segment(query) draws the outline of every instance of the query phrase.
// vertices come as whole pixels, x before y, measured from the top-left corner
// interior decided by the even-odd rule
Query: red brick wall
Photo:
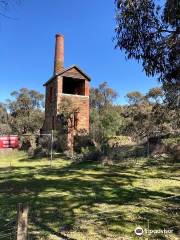
[[[53,81],[49,82],[46,86],[46,90],[45,111],[45,120],[43,128],[44,133],[45,132],[49,132],[52,128],[53,125],[52,122],[54,116],[54,123],[55,129],[58,129],[57,114],[58,116],[58,109],[62,96],[64,96],[68,98],[70,98],[74,105],[74,106],[79,108],[78,119],[78,127],[77,125],[78,130],[82,129],[87,131],[88,133],[89,131],[89,81],[75,68],[73,68],[68,71],[62,76],[59,76],[55,77]],[[85,96],[67,94],[63,94],[62,92],[63,76],[64,76],[69,77],[75,78],[84,79],[85,83]],[[52,99],[50,102],[50,92],[52,88]]]
[[[78,132],[80,130],[85,130],[88,134],[89,130],[89,97],[87,96],[72,95],[66,94],[61,94],[58,99],[58,103],[60,104],[62,98],[70,98],[71,102],[72,100],[73,105],[75,108],[79,108],[78,117],[77,128]]]
[[[54,75],[56,75],[61,72],[64,68],[64,36],[60,34],[57,34],[56,37],[55,55],[54,64]]]
[[[57,82],[55,78],[53,81],[46,85],[46,89],[45,104],[45,119],[43,127],[43,131],[48,132],[52,129],[53,123],[52,124],[53,118],[53,116],[55,120],[53,121],[56,121],[57,107]],[[51,92],[52,90],[52,95],[50,98]]]
[[[85,83],[85,96],[89,96],[90,94],[90,90],[89,81],[86,80]]]

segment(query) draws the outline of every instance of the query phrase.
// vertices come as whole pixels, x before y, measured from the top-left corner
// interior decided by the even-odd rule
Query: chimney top
[[[64,36],[61,34],[56,34],[56,39],[55,52],[54,67],[54,75],[56,75],[64,69]]]
[[[64,35],[60,33],[57,33],[56,35],[56,39],[58,37],[63,37],[64,39]]]

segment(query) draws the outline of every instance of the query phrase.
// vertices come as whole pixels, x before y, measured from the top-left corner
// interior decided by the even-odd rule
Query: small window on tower
[[[49,96],[49,102],[52,102],[53,96],[53,87],[50,87]]]

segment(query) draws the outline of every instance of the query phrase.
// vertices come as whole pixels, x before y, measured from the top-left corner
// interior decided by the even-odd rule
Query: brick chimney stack
[[[56,41],[55,50],[54,67],[54,75],[56,75],[61,72],[64,68],[64,36],[60,34],[56,34]]]

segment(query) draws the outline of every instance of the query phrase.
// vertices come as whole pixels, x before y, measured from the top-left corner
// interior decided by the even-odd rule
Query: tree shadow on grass
[[[18,204],[22,202],[28,202],[30,207],[29,221],[32,226],[32,230],[37,229],[54,235],[58,237],[63,237],[68,240],[72,238],[65,238],[63,231],[71,232],[77,227],[81,218],[89,218],[94,217],[94,221],[100,221],[100,226],[107,226],[122,225],[127,221],[125,212],[118,209],[112,212],[101,213],[100,206],[106,205],[110,208],[113,206],[123,206],[130,205],[135,206],[145,202],[149,202],[168,197],[171,195],[161,192],[148,190],[143,188],[133,187],[133,181],[139,177],[128,173],[121,172],[122,167],[104,167],[100,166],[95,163],[89,163],[75,164],[73,163],[60,169],[48,168],[37,169],[37,167],[14,167],[9,175],[7,174],[6,179],[0,182],[0,200],[1,206],[6,212],[0,224],[1,227],[6,223],[9,218],[15,217],[15,210]],[[164,226],[166,221],[162,218],[157,218],[156,214],[147,215],[153,223],[155,222],[159,227]],[[117,234],[122,234],[122,230],[117,228],[112,230]],[[0,169],[2,176],[4,171]],[[9,209],[9,205],[14,210]],[[26,173],[22,174],[23,169]],[[170,200],[173,204],[173,199]]]
[[[18,161],[20,162],[25,162],[29,161],[34,162],[43,162],[44,160],[49,161],[50,161],[51,157],[50,154],[48,155],[43,155],[45,156],[38,155],[40,156],[36,155],[38,156],[34,155],[36,156],[30,156],[27,158],[28,157],[22,158]],[[53,160],[59,159],[67,161],[68,158],[62,153],[55,153],[57,154],[53,154]]]

